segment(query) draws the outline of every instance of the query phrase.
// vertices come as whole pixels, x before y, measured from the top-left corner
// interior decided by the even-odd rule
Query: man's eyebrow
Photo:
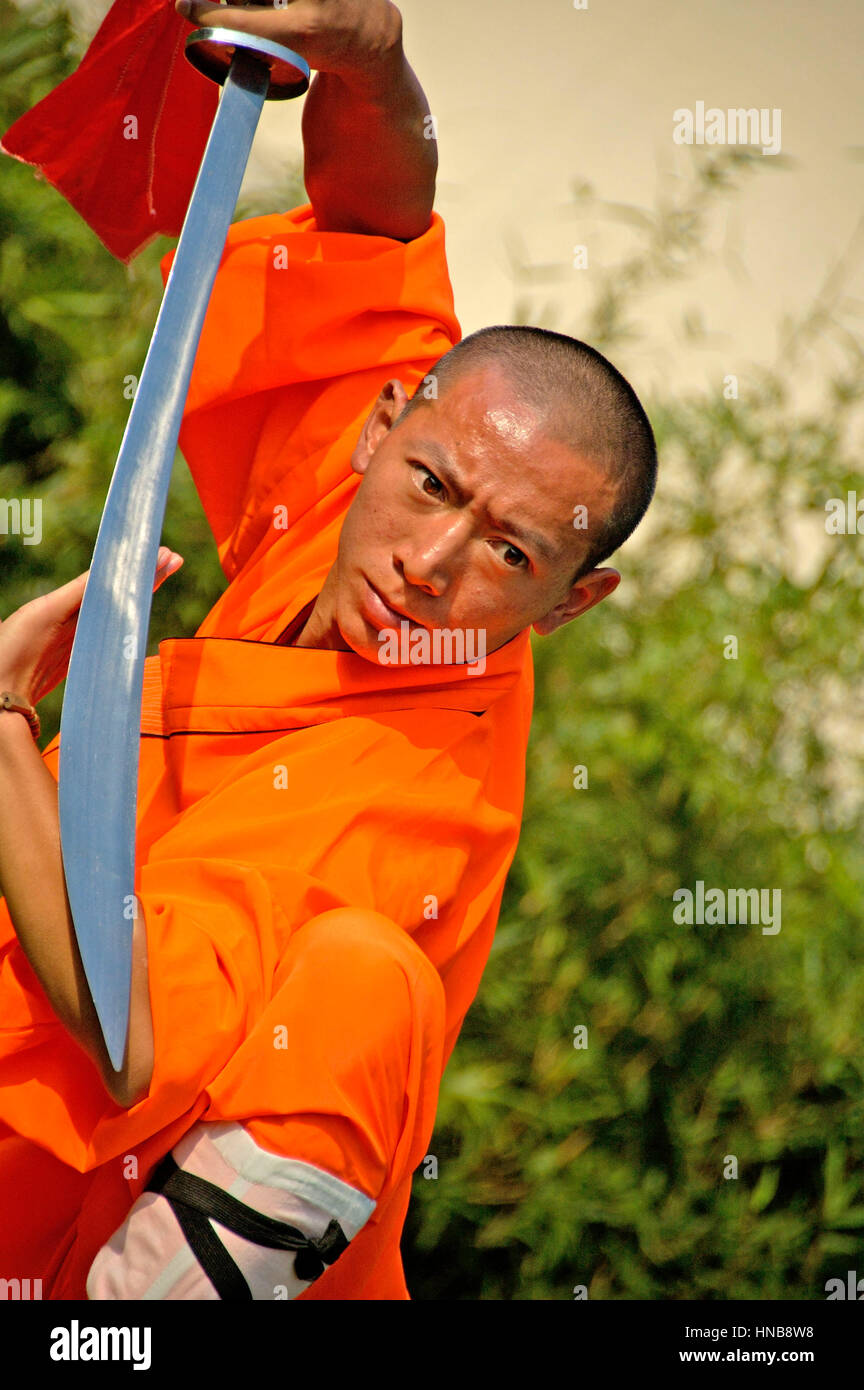
[[[509,521],[503,518],[495,518],[490,515],[490,520],[495,528],[515,537],[534,549],[550,563],[554,563],[558,559],[557,547],[546,537],[517,522]],[[467,494],[449,455],[436,440],[418,440],[415,448],[418,453],[424,454],[432,460],[444,479],[462,500]]]

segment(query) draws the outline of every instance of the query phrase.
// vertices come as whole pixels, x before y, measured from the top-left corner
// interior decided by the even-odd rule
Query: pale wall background
[[[513,318],[518,291],[512,257],[534,266],[560,267],[562,279],[531,292],[532,319],[554,304],[557,326],[578,336],[591,273],[620,257],[629,243],[620,226],[575,214],[572,185],[586,180],[603,200],[648,206],[686,174],[693,152],[672,142],[673,110],[703,101],[709,106],[781,109],[782,157],[754,178],[719,212],[711,231],[708,259],[693,277],[655,295],[647,307],[651,343],[625,351],[622,365],[640,392],[675,381],[698,387],[775,358],[780,320],[802,312],[842,256],[852,263],[840,312],[859,324],[864,292],[862,244],[864,2],[860,0],[728,0],[698,0],[589,0],[585,10],[560,0],[402,0],[407,49],[438,120],[441,165],[437,208],[445,219],[457,307],[465,331]],[[248,175],[248,187],[271,183],[284,162],[300,158],[300,102],[268,107]],[[85,32],[91,33],[106,8],[105,0],[77,0]],[[706,335],[697,343],[683,341],[680,322],[687,311],[700,315]],[[589,247],[589,269],[571,268],[576,243]]]
[[[403,0],[406,47],[438,118],[440,174],[437,208],[445,219],[457,306],[465,332],[511,317],[517,295],[509,249],[520,236],[530,265],[560,263],[565,279],[536,293],[538,309],[555,296],[562,330],[579,334],[579,311],[588,290],[583,277],[624,250],[620,230],[608,223],[578,219],[572,210],[571,185],[587,180],[602,199],[646,206],[692,159],[691,151],[672,143],[672,112],[702,100],[709,106],[781,108],[782,156],[794,161],[793,169],[768,169],[751,180],[718,218],[711,237],[713,260],[692,280],[656,297],[651,354],[635,349],[629,366],[642,390],[669,381],[670,368],[694,386],[774,356],[780,319],[804,309],[853,238],[864,211],[864,134],[864,3],[860,0],[728,0],[721,4],[698,0],[588,0],[588,10],[575,10],[570,0]],[[298,148],[299,112],[269,110],[257,158],[269,168],[282,150]],[[704,347],[683,346],[679,326],[685,309],[700,311],[710,340]],[[864,302],[863,247],[858,243],[849,293]],[[589,271],[571,269],[575,242],[589,246]]]

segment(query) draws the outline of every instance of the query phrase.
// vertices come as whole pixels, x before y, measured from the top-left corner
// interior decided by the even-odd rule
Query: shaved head
[[[588,552],[571,583],[599,565],[623,544],[642,518],[653,496],[657,470],[656,446],[650,423],[633,389],[617,369],[593,348],[573,337],[534,327],[503,325],[482,329],[464,339],[441,358],[428,375],[435,378],[438,397],[464,373],[493,363],[505,372],[513,388],[513,412],[507,428],[519,431],[519,408],[527,408],[539,417],[544,433],[595,464],[614,487],[614,500],[604,517],[590,516],[586,535]],[[421,386],[401,413],[400,420],[428,400]]]

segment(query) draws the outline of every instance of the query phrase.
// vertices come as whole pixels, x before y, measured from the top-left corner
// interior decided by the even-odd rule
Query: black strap
[[[207,1216],[198,1210],[168,1197],[169,1201],[189,1246],[222,1301],[252,1301],[251,1291],[243,1275],[214,1230]]]
[[[168,1200],[189,1245],[208,1278],[223,1301],[252,1301],[252,1294],[240,1270],[210,1224],[210,1217],[242,1237],[266,1248],[296,1250],[295,1271],[297,1279],[313,1281],[344,1252],[349,1243],[337,1221],[333,1218],[320,1238],[308,1238],[298,1229],[257,1212],[212,1183],[179,1168],[169,1153],[155,1169],[145,1190],[161,1193]]]

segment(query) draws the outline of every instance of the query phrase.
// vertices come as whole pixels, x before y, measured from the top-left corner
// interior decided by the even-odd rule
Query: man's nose
[[[443,593],[456,575],[466,541],[468,525],[465,518],[451,517],[429,521],[397,550],[395,557],[400,563],[407,582],[436,595]]]

